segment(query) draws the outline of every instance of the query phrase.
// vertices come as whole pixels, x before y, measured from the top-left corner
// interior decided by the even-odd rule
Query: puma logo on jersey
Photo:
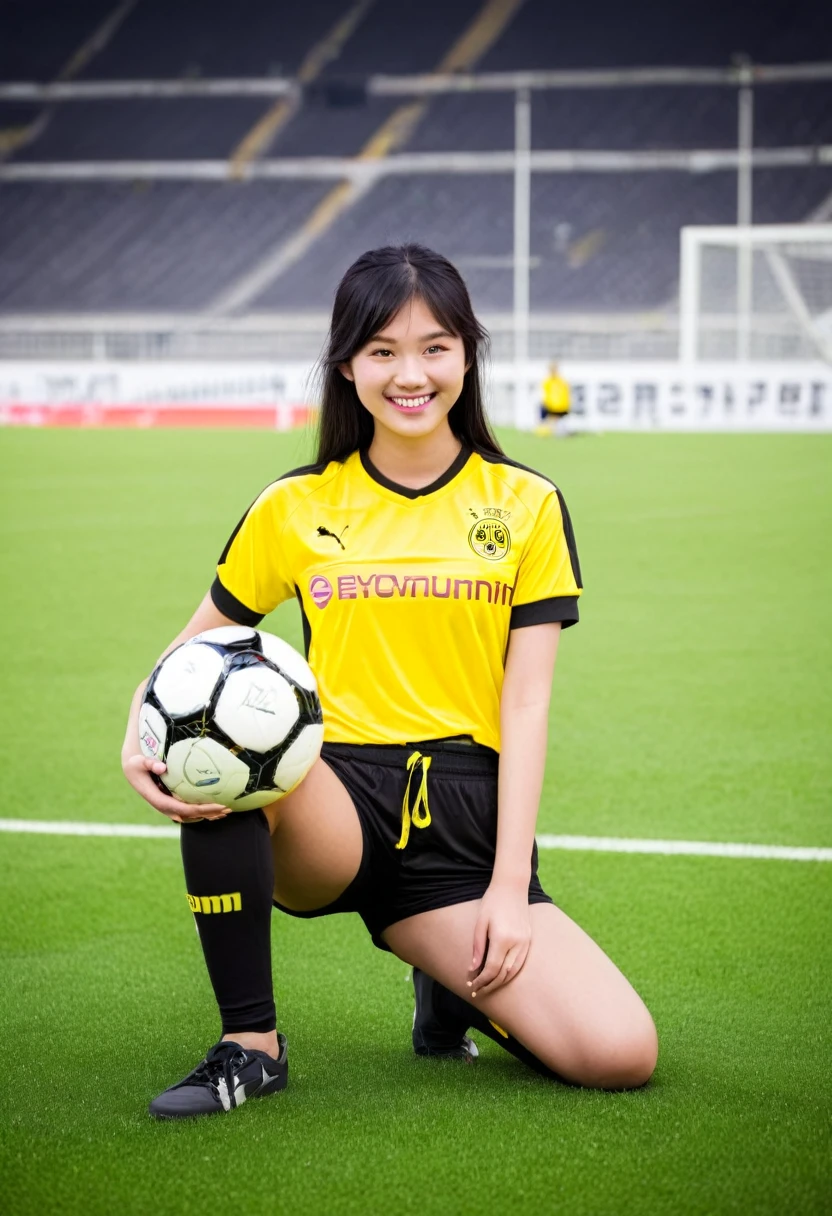
[[[345,550],[345,545],[343,544],[342,537],[350,525],[346,525],[339,536],[333,532],[322,526],[318,526],[317,531],[318,535],[322,537],[329,537],[333,539],[338,543],[342,550]]]

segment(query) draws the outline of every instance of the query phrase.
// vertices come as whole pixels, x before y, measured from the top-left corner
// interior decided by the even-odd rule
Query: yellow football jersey
[[[355,452],[345,461],[293,470],[266,488],[239,523],[220,557],[211,597],[221,612],[240,624],[254,626],[280,603],[296,595],[300,604],[309,662],[318,680],[327,742],[402,744],[465,734],[499,751],[499,707],[509,629],[545,622],[576,623],[582,581],[570,520],[559,489],[542,476],[507,459],[463,448],[453,465],[435,482],[419,491],[394,484],[375,469],[366,453]]]
[[[547,413],[554,415],[564,415],[570,412],[570,389],[568,383],[559,376],[549,376],[544,381],[542,386],[543,404]]]

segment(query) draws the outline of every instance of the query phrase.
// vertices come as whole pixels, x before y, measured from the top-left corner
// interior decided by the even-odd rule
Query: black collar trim
[[[389,490],[409,499],[416,499],[434,493],[442,488],[455,478],[465,465],[472,453],[472,449],[464,444],[458,455],[446,471],[438,478],[428,485],[420,488],[414,488],[401,485],[387,478],[374,466],[366,450],[360,450],[360,460],[365,471],[376,483]]]

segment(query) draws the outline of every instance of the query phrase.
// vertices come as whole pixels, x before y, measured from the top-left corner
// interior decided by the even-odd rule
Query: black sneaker
[[[418,1055],[472,1061],[478,1057],[478,1047],[466,1034],[470,1024],[469,1008],[465,1002],[419,969],[414,967],[412,976],[415,996],[415,1006],[412,1037],[414,1052]]]
[[[158,1118],[177,1118],[228,1112],[241,1105],[249,1098],[262,1097],[285,1089],[288,1080],[287,1041],[284,1035],[278,1035],[279,1055],[277,1061],[264,1052],[246,1049],[234,1041],[221,1041],[213,1046],[199,1065],[187,1076],[158,1095],[148,1106],[149,1113]]]

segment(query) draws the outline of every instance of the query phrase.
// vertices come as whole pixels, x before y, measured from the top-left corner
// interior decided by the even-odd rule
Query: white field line
[[[0,832],[23,833],[75,836],[122,837],[135,837],[155,839],[179,838],[179,828],[174,826],[126,825],[86,822],[29,820],[0,818]]]
[[[539,848],[568,850],[642,854],[708,856],[728,858],[743,858],[832,862],[832,848],[763,845],[740,843],[574,836],[542,835],[537,838]]]
[[[552,835],[543,834],[536,839],[540,849],[640,854],[681,855],[801,861],[832,862],[832,848],[763,845],[739,843]],[[62,821],[49,821],[0,818],[0,832],[47,834],[54,835],[162,839],[179,838],[179,828],[174,826],[126,825]]]

